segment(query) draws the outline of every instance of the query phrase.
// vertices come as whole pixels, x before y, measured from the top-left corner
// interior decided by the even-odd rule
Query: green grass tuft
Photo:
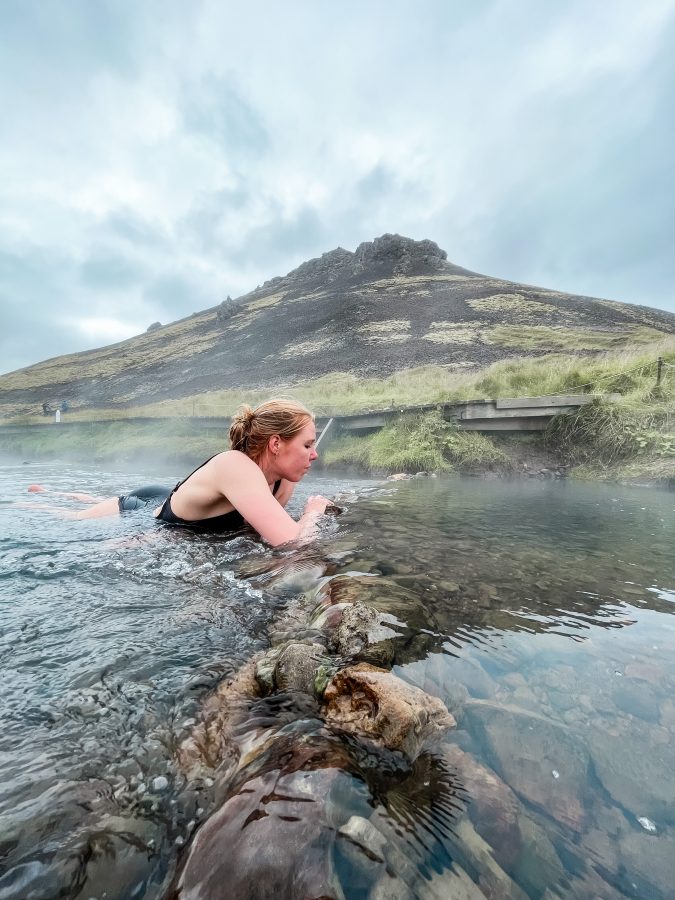
[[[484,435],[460,430],[457,426],[444,420],[439,410],[420,415],[408,415],[370,435],[361,437],[343,436],[332,442],[323,455],[324,464],[330,466],[356,465],[372,472],[408,472],[428,471],[441,472],[457,471],[465,473],[497,467],[504,471],[510,468],[509,456]]]

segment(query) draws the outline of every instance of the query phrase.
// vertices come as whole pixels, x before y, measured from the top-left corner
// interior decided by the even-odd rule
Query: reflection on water
[[[247,534],[228,541],[163,529],[136,517],[75,523],[29,509],[2,508],[0,667],[2,675],[0,820],[0,897],[396,897],[667,898],[675,881],[675,619],[675,495],[650,491],[559,483],[419,479],[393,486],[339,481],[301,486],[296,508],[308,493],[348,492],[345,512],[310,549],[271,552]],[[313,644],[335,670],[366,659],[443,702],[458,722],[443,739],[406,757],[331,721],[311,689],[301,691],[302,657],[271,696],[248,700],[244,686],[254,682],[250,660],[289,644]],[[28,482],[111,494],[148,477],[10,466],[0,471],[0,500],[24,499]],[[340,620],[361,604],[379,615],[376,644],[366,626],[339,635]]]

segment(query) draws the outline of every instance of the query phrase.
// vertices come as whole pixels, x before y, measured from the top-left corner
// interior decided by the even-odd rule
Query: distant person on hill
[[[306,475],[317,456],[314,418],[308,410],[294,401],[271,400],[254,409],[244,405],[232,421],[229,433],[231,449],[211,457],[173,488],[151,484],[124,495],[103,500],[86,510],[66,514],[69,518],[82,519],[102,517],[131,510],[150,509],[157,520],[170,524],[212,533],[225,533],[240,530],[247,522],[267,541],[274,546],[305,537],[331,502],[322,496],[309,497],[299,521],[293,520],[284,508],[291,497],[296,484]],[[40,489],[37,484],[28,489]]]

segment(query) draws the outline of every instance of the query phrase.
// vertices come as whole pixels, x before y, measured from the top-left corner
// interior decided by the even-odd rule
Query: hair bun
[[[249,406],[243,405],[239,414],[243,425],[249,429],[255,417],[255,411]]]

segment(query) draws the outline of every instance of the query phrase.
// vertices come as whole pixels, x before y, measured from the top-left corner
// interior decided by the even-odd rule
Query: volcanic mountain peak
[[[370,242],[363,242],[357,248],[354,254],[356,265],[361,271],[372,266],[390,267],[394,274],[404,274],[424,264],[432,269],[443,268],[447,258],[447,253],[431,240],[416,241],[399,235],[386,233]]]
[[[431,240],[415,240],[396,234],[386,233],[372,241],[361,243],[353,253],[340,247],[303,263],[284,277],[276,277],[264,283],[263,288],[279,287],[289,283],[320,281],[326,283],[341,279],[383,277],[387,275],[407,275],[439,272],[473,274],[464,269],[447,262],[447,253]]]
[[[675,334],[675,315],[663,311],[569,294],[478,274],[448,262],[446,253],[430,240],[417,241],[394,234],[385,234],[350,251],[338,247],[247,294],[112,346],[46,361],[0,378],[0,415],[12,417],[40,408],[42,402],[67,398],[70,408],[115,407],[123,409],[226,389],[279,391],[280,387],[336,373],[382,377],[413,367],[433,365],[460,372],[480,369],[500,360],[559,352],[592,353],[644,344]]]

